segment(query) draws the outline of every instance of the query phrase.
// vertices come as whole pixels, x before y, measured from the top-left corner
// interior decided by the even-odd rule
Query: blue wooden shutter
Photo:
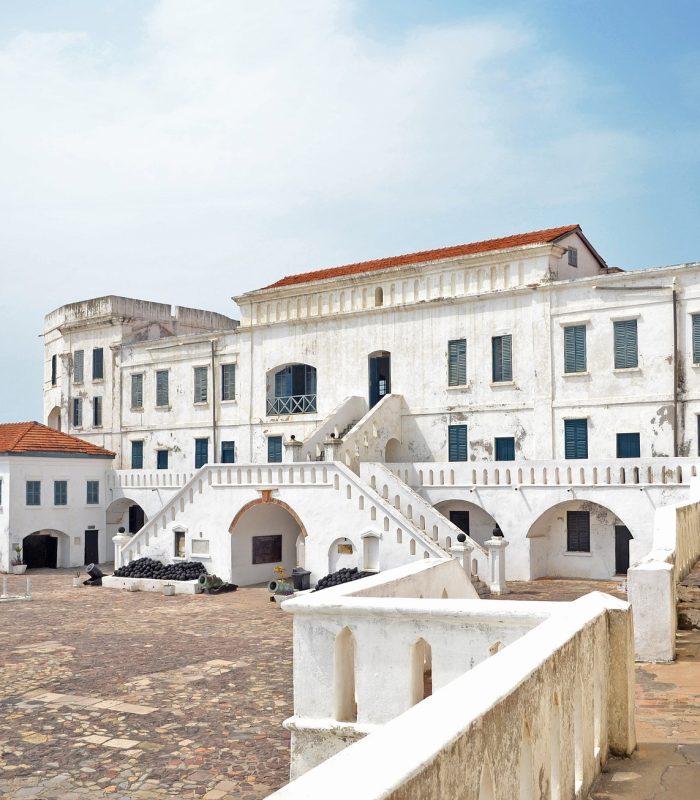
[[[700,314],[692,314],[692,341],[693,363],[696,364],[700,364]]]
[[[292,374],[291,367],[287,367],[275,373],[275,396],[279,398],[292,396]]]
[[[567,511],[567,550],[571,552],[590,552],[590,514],[586,511]]]
[[[268,438],[268,462],[273,463],[282,462],[282,436],[272,436]]]
[[[492,338],[492,378],[493,382],[506,382],[512,380],[512,336],[511,334]]]
[[[195,468],[199,468],[205,465],[208,461],[208,439],[195,439]]]
[[[160,370],[156,372],[156,405],[160,407],[164,407],[169,405],[169,375],[167,370]]]
[[[583,459],[588,458],[587,427],[587,419],[564,420],[565,430],[565,458],[570,459]]]
[[[515,461],[515,446],[513,437],[497,437],[495,440],[495,461]]]
[[[143,441],[133,441],[131,444],[131,469],[139,469],[143,468]]]
[[[95,348],[92,352],[92,376],[93,380],[99,380],[103,379],[103,368],[104,364],[103,355],[103,348]]]
[[[222,441],[221,446],[221,463],[235,463],[235,441]]]
[[[617,433],[617,458],[640,458],[640,437],[639,433]]]
[[[454,340],[448,342],[448,386],[461,386],[466,384],[466,339]]]
[[[448,453],[449,461],[467,461],[467,425],[450,425],[448,428]]]
[[[157,469],[168,469],[169,463],[169,452],[166,450],[157,450]]]
[[[502,366],[503,381],[512,381],[512,335],[506,335],[502,337],[502,360],[503,368]]]
[[[586,329],[585,325],[566,327],[564,330],[565,352],[565,373],[585,372],[586,368]]]
[[[638,366],[637,319],[633,320],[614,321],[614,357],[616,369],[631,368]]]
[[[74,352],[74,382],[78,383],[82,383],[84,379],[84,351],[80,350]]]

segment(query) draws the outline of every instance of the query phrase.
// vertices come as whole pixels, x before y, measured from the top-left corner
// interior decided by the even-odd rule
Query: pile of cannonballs
[[[327,588],[363,578],[374,573],[362,571],[358,571],[357,567],[351,568],[343,568],[320,579],[315,586],[314,591],[318,591]]]
[[[117,577],[142,578],[161,580],[186,581],[198,579],[200,575],[206,573],[206,569],[201,562],[191,561],[184,561],[169,565],[164,564],[151,558],[143,557],[117,569],[113,574]]]

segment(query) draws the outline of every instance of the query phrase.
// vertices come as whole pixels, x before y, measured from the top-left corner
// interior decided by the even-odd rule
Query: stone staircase
[[[700,629],[700,561],[698,561],[686,577],[677,587],[677,601],[678,629],[685,630]]]

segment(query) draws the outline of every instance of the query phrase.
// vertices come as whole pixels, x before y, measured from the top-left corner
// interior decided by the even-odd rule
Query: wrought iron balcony
[[[291,414],[316,413],[316,394],[301,395],[278,397],[267,401],[267,415],[282,415]]]

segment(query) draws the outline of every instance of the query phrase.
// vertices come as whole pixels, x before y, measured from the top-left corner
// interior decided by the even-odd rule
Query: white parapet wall
[[[199,584],[197,580],[181,581],[160,580],[144,578],[135,578],[112,576],[105,576],[102,580],[102,585],[107,588],[122,589],[130,591],[140,591],[162,593],[164,586],[173,586],[176,594],[198,594],[202,592],[202,588]]]
[[[689,502],[657,509],[654,518],[654,542],[652,552],[628,570],[627,577],[628,598],[634,610],[635,648],[637,661],[666,662],[675,660],[676,651],[677,607],[676,586],[688,573],[700,556],[700,502]]]
[[[492,627],[497,630],[496,616],[486,625],[484,607],[500,607],[500,621],[505,627],[516,612],[516,604],[525,618],[531,605],[536,609],[521,635],[471,669],[464,663],[461,675],[436,687],[433,694],[384,724],[374,726],[369,734],[270,796],[276,800],[297,800],[332,796],[336,800],[412,800],[505,800],[553,797],[568,800],[584,797],[610,754],[629,755],[636,746],[634,727],[634,656],[630,604],[596,592],[567,604],[485,601],[465,601],[451,611],[462,618],[462,627],[490,637]],[[389,647],[376,646],[377,653],[357,642],[358,715],[369,684],[382,681],[382,689],[403,682],[387,653],[398,646],[392,635]],[[376,622],[377,639],[389,633],[403,616],[394,599],[395,612]],[[357,605],[359,598],[338,599],[328,619],[343,618],[347,602],[355,606],[356,618],[364,618]],[[313,660],[295,669],[307,668],[313,679],[324,680],[324,670]],[[319,652],[327,649],[322,635],[316,645]],[[329,688],[321,683],[318,694],[325,697]],[[301,653],[295,636],[295,662]],[[300,600],[284,604],[289,609]],[[300,699],[295,682],[295,702]]]

